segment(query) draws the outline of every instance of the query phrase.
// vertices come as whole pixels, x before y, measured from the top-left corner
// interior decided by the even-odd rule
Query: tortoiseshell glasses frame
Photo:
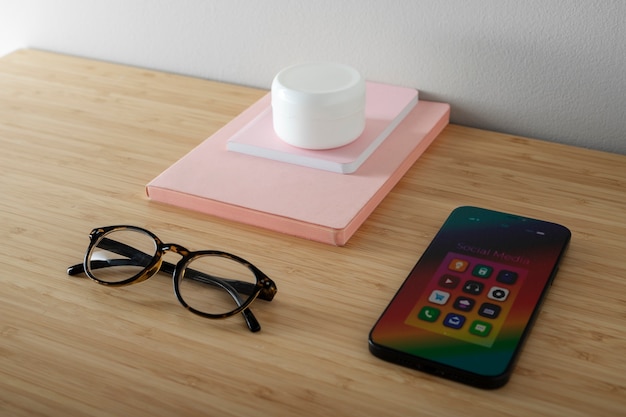
[[[262,328],[248,307],[257,298],[271,302],[277,291],[276,284],[258,268],[242,258],[229,253],[215,250],[191,251],[180,245],[172,243],[164,243],[153,233],[143,228],[126,225],[116,225],[92,229],[90,236],[90,242],[82,264],[70,266],[67,271],[68,275],[76,275],[84,272],[90,278],[99,284],[117,287],[142,282],[160,272],[171,274],[174,286],[174,291],[180,304],[193,313],[209,319],[221,319],[242,313],[249,329],[254,333]],[[207,300],[200,296],[209,294],[206,290],[217,290],[218,295],[229,300],[230,306],[222,306],[222,310],[206,312],[213,307],[199,308],[198,303],[204,307]],[[178,254],[182,257],[176,265],[164,261],[163,257],[167,250]],[[190,282],[193,288],[184,295],[193,302],[185,301],[180,288],[183,282]],[[242,276],[247,279],[228,278],[221,276],[226,273],[235,273],[237,277]],[[209,260],[210,264],[200,271],[199,265],[203,265],[204,260]],[[208,271],[214,265],[220,265],[219,271]],[[134,242],[142,242],[141,249],[136,248]],[[195,268],[187,268],[193,262]],[[131,239],[125,237],[136,236]]]

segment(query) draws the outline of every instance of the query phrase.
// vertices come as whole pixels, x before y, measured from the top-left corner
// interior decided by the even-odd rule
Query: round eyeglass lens
[[[246,302],[253,296],[256,280],[254,273],[246,265],[222,255],[216,254],[200,255],[194,258],[186,267],[179,283],[179,292],[181,297],[188,306],[202,313],[215,315],[228,314]]]
[[[151,262],[156,254],[157,248],[156,243],[151,236],[139,230],[131,229],[119,229],[107,233],[96,243],[88,255],[88,266],[93,276],[102,282],[115,283],[129,279],[142,272]]]

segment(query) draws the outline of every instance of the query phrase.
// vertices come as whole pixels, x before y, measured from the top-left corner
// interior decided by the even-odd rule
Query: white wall
[[[434,1],[414,0],[95,0],[0,0],[0,54],[27,46],[269,89],[273,75],[281,68],[297,62],[312,60],[335,60],[357,67],[368,79],[419,88],[422,99],[451,102],[453,122],[461,124],[626,154],[626,2],[621,0],[459,0]]]

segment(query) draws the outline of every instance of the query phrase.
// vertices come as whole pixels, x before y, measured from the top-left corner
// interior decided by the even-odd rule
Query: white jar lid
[[[314,62],[290,66],[280,71],[275,77],[272,84],[272,107],[287,114],[312,118],[331,119],[347,116],[363,109],[365,105],[365,82],[360,73],[350,66],[336,63],[324,62]]]

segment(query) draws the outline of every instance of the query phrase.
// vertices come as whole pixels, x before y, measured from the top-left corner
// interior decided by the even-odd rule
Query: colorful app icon
[[[438,282],[439,286],[446,288],[450,288],[451,289],[457,287],[460,281],[459,277],[448,274],[444,274],[439,280]]]
[[[467,261],[455,258],[449,263],[448,268],[450,270],[458,272],[463,272],[468,268],[469,264]]]
[[[503,270],[498,273],[496,280],[499,282],[509,285],[514,285],[519,275],[515,272],[506,270]]]
[[[418,315],[418,318],[425,321],[432,322],[436,321],[440,314],[441,313],[439,309],[432,307],[428,306],[424,306],[420,311]]]
[[[495,286],[491,288],[490,289],[487,296],[491,299],[502,302],[506,300],[509,294],[509,291],[510,290]]]
[[[483,283],[471,280],[469,280],[464,284],[463,288],[463,292],[474,295],[478,295],[482,292],[484,288],[484,284]]]
[[[480,307],[478,311],[478,315],[488,318],[493,319],[497,318],[501,311],[501,307],[495,304],[489,303],[483,303]]]
[[[478,336],[485,337],[489,334],[493,326],[489,323],[477,320],[474,320],[470,326],[469,331],[470,333]]]
[[[443,322],[444,326],[456,329],[460,329],[463,325],[465,321],[465,317],[461,315],[453,313],[448,313],[450,314],[447,314]]]
[[[450,293],[438,290],[434,290],[429,297],[428,300],[433,303],[442,305],[446,304],[450,296]]]
[[[472,275],[478,277],[483,278],[487,278],[491,275],[493,271],[493,267],[488,266],[479,264],[475,266],[472,272]]]
[[[475,304],[475,301],[471,298],[460,296],[461,297],[457,297],[453,305],[455,309],[463,311],[468,312],[472,310]]]

